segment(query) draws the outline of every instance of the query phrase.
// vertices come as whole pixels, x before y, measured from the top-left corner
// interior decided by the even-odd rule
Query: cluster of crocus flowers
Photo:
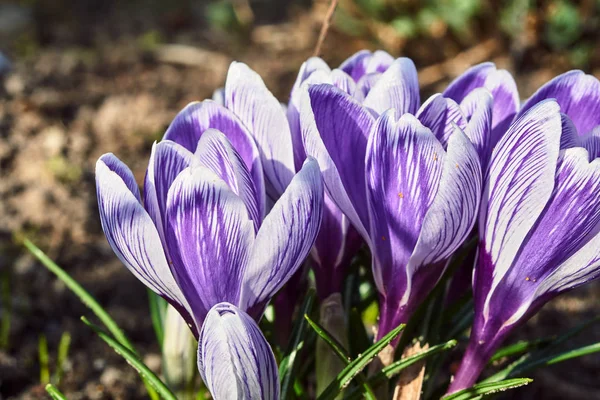
[[[344,325],[340,294],[348,265],[364,241],[371,251],[373,276],[379,294],[380,314],[377,339],[401,323],[406,323],[442,277],[454,253],[470,236],[480,235],[473,281],[475,317],[468,350],[449,390],[454,391],[473,385],[500,342],[551,298],[600,275],[600,169],[595,159],[600,153],[600,82],[579,72],[569,72],[546,84],[520,108],[516,85],[510,74],[488,62],[472,67],[441,92],[421,103],[416,67],[408,58],[395,59],[385,52],[360,51],[333,70],[321,58],[311,58],[302,65],[287,106],[282,106],[255,72],[242,63],[232,63],[223,89],[216,92],[213,99],[190,104],[176,116],[161,142],[153,146],[142,195],[130,170],[111,153],[101,157],[95,170],[102,227],[115,253],[138,279],[168,301],[182,315],[198,340],[198,368],[214,399],[279,399],[277,366],[270,347],[257,325],[271,299],[294,275],[309,255],[319,297],[333,321],[327,328],[344,344]]]

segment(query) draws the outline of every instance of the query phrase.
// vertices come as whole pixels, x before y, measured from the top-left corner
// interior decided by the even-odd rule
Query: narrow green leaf
[[[150,312],[154,330],[159,344],[162,347],[164,339],[164,324],[166,309],[168,303],[161,297],[151,290],[149,289],[146,291],[148,292]]]
[[[517,378],[513,379],[510,379],[498,382],[484,383],[477,384],[470,388],[465,389],[449,395],[442,398],[442,400],[469,400],[478,399],[483,396],[516,388],[526,385],[532,382],[534,380],[527,378]]]
[[[73,293],[77,295],[80,299],[99,319],[114,337],[121,344],[135,354],[137,354],[133,346],[123,332],[116,323],[97,301],[92,295],[91,295],[76,281],[65,271],[50,259],[45,253],[29,240],[25,238],[23,241],[24,246],[48,269],[58,277]],[[157,400],[158,396],[150,386],[144,382],[151,400]]]
[[[439,353],[446,351],[455,347],[458,342],[455,340],[451,340],[444,343],[433,346],[428,349],[413,355],[394,362],[388,366],[384,368],[378,373],[370,377],[367,381],[372,387],[377,387],[388,379],[390,379],[397,375],[403,370],[419,361]],[[346,394],[345,400],[357,399],[361,397],[361,392],[357,387]]]
[[[69,332],[65,331],[62,335],[59,343],[57,360],[55,376],[55,383],[59,384],[63,376],[65,363],[67,359],[70,345],[71,341],[71,336]]]
[[[178,400],[175,396],[163,382],[138,358],[138,356],[129,349],[106,333],[99,327],[88,321],[85,317],[81,317],[81,320],[89,327],[97,333],[99,337],[103,340],[128,362],[138,373],[142,378],[154,388],[161,397],[167,400]]]
[[[549,339],[544,338],[530,341],[520,341],[516,343],[503,347],[494,354],[490,360],[490,364],[491,363],[504,358],[522,354],[538,348],[540,346],[549,343]]]
[[[47,338],[43,333],[39,338],[38,343],[38,348],[40,368],[40,380],[41,384],[46,384],[50,383],[49,358],[48,351]]]
[[[279,371],[281,386],[281,398],[286,400],[294,388],[294,372],[297,367],[296,361],[299,353],[304,346],[307,332],[307,321],[303,318],[297,318],[292,332],[291,339],[280,363],[279,367]],[[309,313],[312,309],[315,296],[315,290],[311,288],[308,291],[300,310],[301,315]]]
[[[67,400],[66,396],[62,393],[54,386],[52,384],[48,383],[45,387],[46,392],[48,393],[53,400]]]
[[[85,305],[92,310],[109,331],[119,342],[130,350],[134,351],[133,347],[130,342],[116,323],[95,299],[92,295],[91,295],[76,281],[65,271],[55,263],[40,249],[28,239],[24,239],[23,243],[28,250],[48,269],[56,275],[72,292],[76,294]]]
[[[334,381],[326,388],[318,399],[319,400],[333,400],[352,380],[356,375],[360,372],[387,346],[401,333],[405,326],[403,323],[390,332],[368,349],[360,356],[348,364],[346,368],[340,372]]]
[[[304,317],[320,338],[324,340],[338,357],[343,362],[347,365],[352,361],[352,359],[341,343],[340,343],[332,336],[318,323],[314,321],[305,313]],[[376,396],[367,382],[364,376],[360,373],[357,374],[357,379],[362,387],[364,393],[364,397],[372,400],[376,400]]]

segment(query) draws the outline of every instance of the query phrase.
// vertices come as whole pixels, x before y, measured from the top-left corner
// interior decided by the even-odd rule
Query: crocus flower
[[[480,239],[478,261],[475,270],[474,281],[475,317],[469,345],[449,391],[453,392],[471,386],[476,380],[494,352],[511,332],[535,313],[550,299],[561,293],[579,286],[600,276],[600,167],[596,126],[600,124],[600,99],[597,95],[600,85],[596,79],[576,71],[557,77],[539,90],[524,106],[518,118],[497,145],[493,153],[485,186],[479,223]]]
[[[279,400],[279,385],[277,364],[271,349],[255,321],[249,316],[234,305],[225,302],[217,304],[210,310],[200,333],[198,349],[198,365],[204,382],[215,400]]]
[[[195,153],[168,139],[154,145],[144,188],[144,207],[131,170],[112,154],[103,155],[96,164],[96,177],[99,209],[103,229],[111,246],[117,255],[138,279],[173,305],[190,324],[196,335],[211,307],[220,302],[227,301],[246,311],[257,320],[261,317],[267,302],[294,273],[307,255],[314,242],[321,220],[323,188],[316,160],[308,159],[263,221],[261,214],[264,193],[257,189],[256,179],[262,179],[262,170],[253,176],[247,165],[259,168],[255,159],[243,160],[254,153],[239,154],[223,133],[209,128],[201,134]],[[177,118],[169,129],[194,129],[202,123],[188,117],[187,108],[184,112],[186,125]],[[182,132],[181,137],[191,137],[191,133]]]
[[[416,307],[439,280],[451,255],[468,235],[475,221],[481,190],[481,166],[476,148],[455,121],[460,121],[468,132],[477,133],[480,120],[472,117],[468,122],[463,119],[462,111],[454,102],[439,95],[430,99],[419,109],[419,91],[416,70],[411,60],[402,58],[394,61],[376,80],[362,101],[331,84],[310,85],[304,92],[300,107],[300,122],[303,141],[307,153],[319,161],[328,195],[352,222],[369,246],[373,256],[373,274],[379,291],[381,308],[378,338],[382,337],[398,324],[406,322]]]

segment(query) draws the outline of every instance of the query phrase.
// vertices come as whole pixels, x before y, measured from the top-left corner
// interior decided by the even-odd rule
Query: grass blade
[[[38,348],[40,368],[40,380],[41,384],[46,384],[50,383],[49,359],[47,339],[43,333],[39,338],[38,343]]]
[[[470,388],[465,389],[449,395],[442,398],[442,400],[467,400],[478,399],[486,395],[487,395],[520,387],[531,383],[533,380],[529,378],[515,378],[497,382],[480,383]]]
[[[175,396],[163,382],[140,360],[136,354],[122,344],[106,333],[99,327],[91,323],[85,317],[81,317],[82,321],[89,327],[103,340],[128,362],[148,384],[150,384],[163,399],[170,400],[178,400]]]
[[[401,371],[419,361],[434,355],[451,349],[455,347],[458,341],[454,340],[451,340],[444,343],[433,346],[430,348],[421,352],[397,361],[384,368],[378,373],[367,380],[367,383],[374,387],[376,387],[388,379],[390,379],[400,373]],[[345,400],[357,399],[361,397],[361,392],[357,387],[346,394]]]
[[[95,314],[117,341],[133,353],[137,354],[131,343],[116,323],[92,295],[91,295],[76,281],[65,271],[52,260],[40,249],[29,240],[25,238],[23,241],[24,246],[48,269],[58,277],[73,293],[77,295],[82,302]],[[158,400],[157,394],[144,382],[151,400]]]
[[[67,359],[70,345],[71,341],[71,336],[69,332],[65,331],[61,336],[58,348],[57,362],[56,367],[55,378],[54,380],[57,385],[59,384],[63,376],[65,363]]]
[[[56,387],[49,383],[45,386],[46,393],[47,392],[53,400],[67,400],[66,396],[59,391]]]
[[[405,326],[403,323],[391,331],[367,350],[361,355],[348,364],[346,368],[340,372],[336,378],[324,391],[318,399],[319,400],[333,400],[352,380],[360,372],[387,346],[401,333]]]
[[[307,332],[307,321],[303,318],[298,318],[292,332],[291,339],[279,365],[279,372],[281,385],[280,396],[281,399],[287,399],[294,388],[295,381],[294,376],[294,372],[297,367],[296,359],[298,355],[304,346]],[[309,314],[312,309],[316,292],[311,287],[308,291],[300,310],[301,315]]]
[[[304,317],[320,338],[324,340],[338,357],[341,360],[347,365],[350,364],[352,359],[341,343],[340,343],[332,336],[318,323],[314,321],[305,313]],[[376,400],[376,396],[367,382],[364,376],[360,373],[357,374],[357,379],[362,387],[365,398],[373,400]]]

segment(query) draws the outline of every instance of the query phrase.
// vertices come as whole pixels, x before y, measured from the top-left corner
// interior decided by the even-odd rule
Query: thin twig
[[[324,41],[328,31],[331,24],[332,19],[338,3],[338,0],[331,0],[330,5],[324,20],[315,49],[313,55],[315,56],[319,56]]]

